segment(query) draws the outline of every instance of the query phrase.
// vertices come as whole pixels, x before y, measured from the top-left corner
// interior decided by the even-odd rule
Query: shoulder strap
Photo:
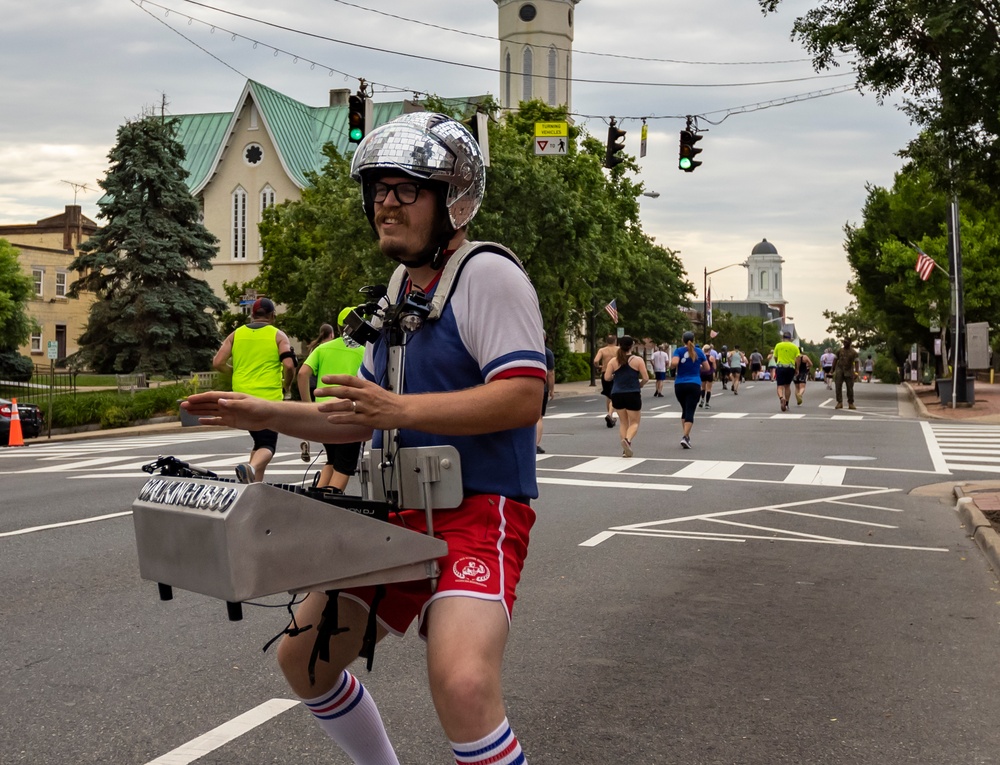
[[[490,242],[476,242],[466,241],[452,254],[445,265],[431,300],[431,307],[428,320],[438,320],[443,310],[455,288],[459,276],[469,258],[481,252],[491,252],[505,256],[514,263],[524,272],[524,265],[511,250],[499,244]],[[406,268],[401,264],[393,274],[388,285],[389,300],[396,301],[407,275]]]

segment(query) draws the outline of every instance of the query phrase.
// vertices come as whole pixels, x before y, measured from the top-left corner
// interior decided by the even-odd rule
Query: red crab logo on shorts
[[[467,581],[479,583],[484,583],[490,578],[491,574],[488,567],[484,562],[477,558],[471,557],[465,557],[456,561],[453,565],[453,572],[456,578],[463,581]]]

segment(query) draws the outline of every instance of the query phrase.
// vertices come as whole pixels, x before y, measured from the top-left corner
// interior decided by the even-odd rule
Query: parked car
[[[42,410],[36,405],[18,402],[18,411],[23,438],[31,438],[38,437],[42,432],[44,421]],[[12,401],[0,397],[0,446],[6,446],[9,442],[10,426],[12,414]]]

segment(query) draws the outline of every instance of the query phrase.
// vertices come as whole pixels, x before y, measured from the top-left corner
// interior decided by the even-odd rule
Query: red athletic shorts
[[[388,584],[383,598],[377,606],[377,619],[391,634],[402,635],[417,616],[421,637],[426,633],[425,617],[428,605],[436,599],[452,596],[463,596],[503,602],[509,624],[515,598],[515,592],[527,553],[530,530],[535,520],[535,513],[529,506],[498,495],[476,495],[465,498],[459,508],[435,511],[433,515],[434,535],[448,542],[448,553],[439,560],[441,573],[437,588],[432,592],[429,579]],[[423,533],[427,530],[424,510],[406,510],[391,518],[390,522]],[[341,594],[369,607],[374,595],[374,586],[346,589]]]

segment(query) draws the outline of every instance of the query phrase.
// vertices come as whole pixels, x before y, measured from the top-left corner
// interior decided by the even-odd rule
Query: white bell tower
[[[784,308],[787,303],[782,294],[782,265],[784,261],[773,244],[764,239],[753,247],[751,254],[747,261],[748,279],[748,301],[759,301],[779,309],[784,317]]]
[[[539,99],[552,106],[563,104],[571,111],[572,44],[574,36],[574,19],[575,7],[581,0],[495,0],[499,11],[500,69],[500,104],[505,109],[516,108],[520,101]]]

